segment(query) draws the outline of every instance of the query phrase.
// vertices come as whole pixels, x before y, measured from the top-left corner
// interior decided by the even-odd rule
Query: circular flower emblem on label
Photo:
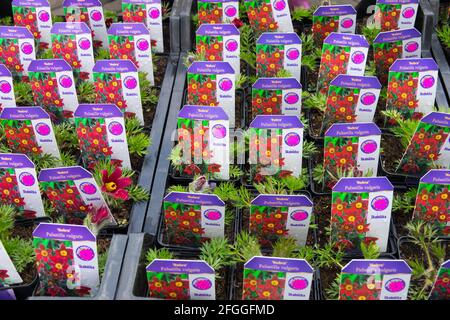
[[[224,91],[228,91],[232,89],[233,87],[233,83],[230,79],[226,78],[224,78],[220,80],[219,84],[219,88]]]
[[[286,55],[289,60],[294,60],[299,58],[300,54],[299,50],[295,48],[291,48],[287,50]]]
[[[408,52],[412,52],[416,51],[419,47],[419,44],[415,41],[412,41],[408,42],[405,46],[405,50]]]
[[[376,211],[382,211],[386,209],[389,205],[389,201],[387,197],[381,195],[374,198],[371,203],[371,207]]]
[[[405,289],[406,285],[405,281],[402,279],[398,278],[394,278],[390,280],[389,280],[385,283],[385,287],[387,291],[394,293],[400,292],[401,291]]]
[[[236,7],[232,6],[233,5],[229,5],[225,7],[224,11],[226,16],[228,17],[232,17],[236,15],[237,14],[237,10]]]
[[[160,10],[159,9],[155,7],[151,7],[148,12],[149,17],[153,19],[155,19],[159,18],[160,14]]]
[[[363,142],[360,147],[361,151],[366,154],[371,154],[377,150],[377,142],[373,140],[367,140]]]
[[[93,10],[90,15],[92,20],[95,21],[100,21],[102,18],[102,13],[98,10]]]
[[[227,134],[227,130],[224,125],[218,124],[214,126],[213,125],[212,132],[213,136],[218,139],[224,139]]]
[[[86,194],[90,195],[95,194],[97,190],[96,186],[91,183],[87,182],[85,182],[80,185],[80,187],[81,191]]]
[[[350,18],[346,18],[341,21],[341,27],[345,28],[347,29],[352,27],[353,25],[353,20]]]
[[[284,100],[286,103],[291,105],[297,103],[299,100],[299,96],[295,93],[290,92],[292,93],[287,93],[284,98]]]
[[[145,51],[149,49],[149,42],[147,40],[143,39],[139,39],[137,42],[137,48],[141,51]]]
[[[28,55],[32,53],[33,52],[33,48],[32,44],[31,44],[27,42],[23,42],[21,46],[21,50],[24,54]]]
[[[45,136],[49,135],[51,131],[50,126],[45,123],[37,123],[35,127],[36,132],[40,135]]]
[[[122,124],[116,121],[112,121],[108,126],[108,129],[110,133],[114,135],[118,135],[122,134],[124,130]]]
[[[10,93],[12,89],[12,87],[10,83],[7,81],[3,80],[1,81],[0,82],[0,91],[3,93]]]
[[[27,187],[34,185],[35,181],[35,179],[33,175],[29,173],[25,172],[22,172],[19,177],[19,181],[25,186],[29,186]]]
[[[135,77],[131,76],[129,76],[124,79],[124,84],[126,88],[130,89],[134,89],[136,88],[138,83]]]
[[[83,50],[85,50],[89,49],[91,45],[91,41],[87,38],[83,37],[85,38],[81,38],[78,43],[79,47]]]
[[[301,141],[300,135],[294,132],[290,133],[289,133],[285,136],[284,140],[286,144],[287,145],[291,147],[297,146]]]
[[[308,280],[305,278],[300,276],[296,276],[296,277],[291,278],[288,282],[289,287],[295,290],[304,290],[308,285]]]
[[[428,89],[432,87],[435,83],[435,80],[433,76],[429,75],[424,75],[420,81],[421,86],[426,89]]]
[[[291,219],[295,221],[303,221],[307,219],[308,217],[308,212],[307,212],[303,210],[296,210],[298,211],[293,211],[290,215]]]
[[[231,39],[226,42],[225,46],[228,51],[233,52],[237,50],[238,48],[238,44],[236,40],[232,39]]]
[[[402,15],[403,17],[408,19],[413,17],[415,13],[415,12],[414,8],[410,7],[408,7],[403,10]]]
[[[93,260],[95,256],[95,252],[94,251],[91,247],[87,246],[83,245],[85,246],[81,246],[76,249],[76,254],[78,258],[84,261],[89,261]]]
[[[371,105],[376,102],[376,98],[375,94],[369,92],[364,94],[363,94],[360,99],[361,99],[361,103],[364,105]]]
[[[195,278],[192,282],[193,287],[197,289],[198,290],[207,290],[211,288],[212,286],[212,281],[204,277],[198,277],[200,278]]]
[[[44,10],[40,10],[42,11],[39,11],[38,16],[39,20],[43,22],[48,22],[50,18],[50,16],[48,12]]]
[[[209,209],[204,212],[204,217],[210,220],[211,220],[215,221],[220,219],[222,216],[222,214],[218,211],[213,209]]]
[[[365,58],[365,54],[361,51],[357,51],[353,53],[351,58],[353,63],[358,64],[360,64],[364,62]]]
[[[286,2],[283,0],[275,0],[273,3],[273,8],[278,11],[284,10],[286,7]]]
[[[59,81],[60,85],[64,88],[68,88],[72,86],[73,82],[71,78],[69,76],[65,75],[61,76],[63,77],[60,77]]]

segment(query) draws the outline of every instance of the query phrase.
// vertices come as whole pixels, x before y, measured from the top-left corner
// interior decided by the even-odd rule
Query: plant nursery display
[[[252,28],[259,32],[271,31],[288,32],[293,32],[293,26],[288,1],[284,0],[278,0],[274,1],[266,0],[244,0],[245,8],[247,11],[248,19]]]
[[[206,0],[204,1],[200,0],[197,1],[198,9],[198,18],[200,24],[206,23],[207,24],[226,23],[230,22],[239,17],[239,0]]]
[[[401,0],[397,0],[393,1],[389,0],[377,0],[376,3],[374,17],[374,21],[376,28],[381,29],[381,31],[386,31],[402,29],[413,27],[415,22],[418,10],[419,2],[418,0],[409,0],[405,1]]]
[[[314,11],[312,19],[312,30],[315,43],[320,46],[328,35],[333,32],[354,34],[356,27],[356,10],[350,5],[329,5],[327,6],[320,6]]]

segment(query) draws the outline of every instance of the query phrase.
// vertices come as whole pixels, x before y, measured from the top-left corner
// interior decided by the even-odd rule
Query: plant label
[[[428,300],[450,300],[450,260],[446,260],[441,266],[439,270],[435,281]]]
[[[0,64],[0,111],[4,107],[15,107],[16,105],[12,75],[8,68],[4,64]]]
[[[450,114],[441,112],[431,112],[422,118],[398,166],[396,171],[414,175],[422,175],[432,168],[439,168],[450,169]]]
[[[206,61],[224,61],[229,63],[234,70],[236,75],[240,74],[240,33],[234,24],[202,24],[198,29],[196,35],[196,51],[205,55]]]
[[[412,270],[404,260],[373,260],[353,259],[342,269],[340,277],[340,283],[339,300],[406,300],[409,288]]]
[[[270,257],[256,256],[245,263],[243,277],[243,300],[309,300],[312,284],[314,270],[306,260],[300,259]]]
[[[25,154],[4,153],[0,153],[0,194],[2,195],[0,203],[7,205],[13,205],[18,212],[20,218],[31,219],[45,217],[45,213],[37,178],[35,166],[31,160]]]
[[[287,72],[292,77],[300,81],[302,50],[302,42],[299,36],[295,32],[287,33],[280,33],[269,32],[261,34],[256,43],[256,73],[258,77],[279,77],[283,71]]]
[[[355,123],[351,124],[339,123],[335,123],[325,132],[324,147],[324,160],[325,180],[326,184],[336,182],[341,177],[347,176],[364,177],[376,177],[378,167],[380,148],[381,132],[375,123]]]
[[[399,111],[405,119],[416,118],[421,118],[426,114],[433,111],[435,102],[438,74],[438,66],[433,58],[423,58],[421,59],[397,59],[390,68],[388,80],[388,85],[386,109],[393,109]]]
[[[94,55],[93,51],[91,31],[86,23],[82,22],[74,22],[70,23],[64,22],[60,22],[54,24],[51,30],[52,44],[52,49],[54,57],[58,59],[65,59],[73,69],[75,75],[82,80],[92,80],[92,69],[94,65]]]
[[[273,195],[261,194],[252,200],[250,208],[250,233],[256,236],[259,240],[262,246],[267,247],[271,247],[280,237],[290,237],[294,238],[299,246],[305,246],[306,244],[313,205],[312,201],[306,196],[302,195]]]
[[[229,123],[228,116],[221,107],[198,106],[186,105],[181,110],[178,115],[178,138],[182,153],[182,159],[183,173],[190,175],[205,174],[212,175],[215,179],[225,180],[229,180],[229,166],[230,162],[229,151],[230,146],[229,127]]]
[[[393,200],[393,186],[386,177],[356,178],[341,178],[332,189],[331,232],[331,241],[336,242],[347,249],[354,249],[359,250],[361,242],[367,243],[374,242],[379,247],[381,252],[386,252],[388,243],[392,204]]]
[[[376,28],[382,31],[387,31],[410,28],[414,27],[418,9],[419,4],[419,0],[377,0],[375,8],[374,20]]]
[[[252,85],[252,119],[258,115],[295,115],[300,117],[301,113],[302,99],[302,86],[298,80],[293,78],[260,78]]]
[[[287,0],[245,0],[244,4],[247,11],[249,21],[252,28],[259,32],[294,32],[289,5]]]
[[[380,32],[376,37],[373,42],[374,60],[378,77],[383,86],[388,83],[388,75],[391,65],[398,59],[421,58],[421,33],[414,28],[410,29],[400,30],[394,31]]]
[[[326,131],[333,123],[368,123],[373,122],[373,120],[381,89],[381,85],[377,78],[378,77],[366,76],[339,75],[330,82],[327,98],[327,103],[322,126],[322,131]]]
[[[356,11],[352,5],[330,5],[328,6],[320,6],[314,11],[312,19],[313,24],[312,29],[314,40],[317,45],[321,46],[324,40],[329,34],[333,32],[354,34],[356,27]]]
[[[152,43],[152,47],[156,53],[164,53],[163,32],[163,9],[161,4],[161,0],[122,0],[123,21],[125,22],[144,23],[150,32]]]
[[[138,70],[131,60],[98,60],[93,69],[94,84],[96,89],[96,95],[95,102],[100,103],[115,104],[126,117],[136,117],[144,126],[143,112],[142,108]]]
[[[341,74],[356,76],[363,76],[365,71],[366,64],[369,46],[369,44],[364,36],[360,35],[336,33],[332,32],[323,42],[321,60],[319,71],[317,89],[322,94],[327,94],[330,83],[335,77]]]
[[[61,159],[51,120],[48,114],[41,107],[9,107],[3,109],[0,115],[0,123],[4,130],[8,146],[13,152],[22,153],[30,156],[37,156],[45,154],[51,155],[57,159]]]
[[[113,23],[108,31],[109,51],[112,59],[117,59],[130,60],[135,64],[138,69],[138,71],[146,73],[146,77],[152,86],[153,86],[155,82],[154,80],[152,56],[151,40],[150,33],[146,26],[142,23]]]
[[[17,271],[14,265],[0,240],[0,288],[16,284],[22,283],[23,281],[21,277]]]
[[[198,6],[198,16],[199,24],[231,23],[235,19],[239,19],[239,1],[235,0],[197,0]]]
[[[120,167],[131,169],[131,165],[129,153],[123,114],[117,106],[113,104],[81,104],[74,113],[76,129],[81,151],[81,157],[86,168],[94,169],[97,163],[102,160],[107,160]]]
[[[68,296],[91,297],[96,295],[100,283],[96,236],[85,226],[50,223],[40,223],[33,232],[33,244],[36,255],[36,265],[39,277],[39,284],[35,295],[42,296]]]
[[[88,218],[93,231],[96,235],[100,229],[106,226],[112,226],[117,225],[115,221],[92,174],[81,166],[73,166],[71,167],[64,167],[58,168],[42,169],[38,178],[41,187],[54,209],[66,219],[70,224],[83,224],[84,219]]]
[[[251,175],[254,181],[259,182],[266,176],[282,177],[289,176],[300,177],[302,170],[303,137],[304,125],[297,116],[277,116],[259,115],[250,123],[250,148],[249,161],[251,168]]]
[[[194,62],[188,69],[188,73],[187,77],[188,81],[188,94],[187,103],[193,105],[216,106],[221,106],[228,116],[230,125],[234,128],[235,120],[235,72],[232,66],[227,62],[220,62]]]
[[[27,27],[33,35],[39,47],[47,49],[51,42],[50,30],[52,26],[52,18],[50,5],[47,0],[12,0],[12,10],[14,22],[14,25],[19,26]]]
[[[442,170],[432,169],[421,178],[418,189],[413,216],[414,219],[425,221],[432,225],[437,231],[439,236],[448,236],[450,232],[450,170]]]
[[[0,26],[0,62],[6,66],[15,78],[20,78],[23,76],[27,76],[28,68],[30,62],[36,59],[36,52],[33,34],[25,27]]]
[[[29,67],[28,74],[32,87],[32,91],[35,104],[40,106],[46,110],[54,121],[63,121],[64,119],[73,118],[73,113],[78,105],[78,100],[72,67],[64,59],[42,59],[32,61]]]
[[[170,192],[164,199],[163,205],[164,209],[165,230],[170,243],[183,244],[181,245],[190,244],[198,245],[212,238],[224,238],[225,214],[225,204],[217,195],[195,193],[177,192]]]
[[[150,295],[151,298],[185,300],[215,300],[216,296],[215,287],[215,272],[213,268],[203,260],[189,260],[167,259],[154,259],[146,268],[146,272]]]
[[[107,31],[104,14],[101,0],[64,0],[63,5],[65,17],[67,22],[85,22],[92,31],[92,35],[94,47],[102,47],[106,50],[108,48]]]

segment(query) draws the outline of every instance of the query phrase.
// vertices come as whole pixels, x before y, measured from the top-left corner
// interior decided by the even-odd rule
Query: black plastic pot
[[[431,52],[431,56],[435,59],[439,66],[439,77],[440,77],[437,90],[436,101],[441,108],[442,106],[443,112],[449,112],[450,98],[450,72],[449,61],[446,56],[439,40],[436,33],[434,31],[432,35]]]

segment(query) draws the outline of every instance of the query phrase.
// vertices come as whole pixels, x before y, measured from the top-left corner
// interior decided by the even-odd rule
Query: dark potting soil
[[[326,233],[325,230],[330,227],[331,209],[331,196],[326,195],[322,196],[313,198],[314,208],[315,223],[317,224],[317,230],[318,246],[322,247],[329,243],[329,237]]]
[[[324,116],[324,114],[319,111],[315,109],[311,109],[310,112],[310,119],[309,123],[311,136],[316,139],[324,136],[321,134],[322,124]]]
[[[156,62],[156,69],[154,72],[155,87],[156,86],[161,86],[161,85],[163,81],[168,62],[168,56],[164,55],[158,55],[158,58]]]
[[[32,223],[16,224],[13,229],[11,235],[13,238],[18,237],[25,240],[33,240],[33,231],[36,226]],[[20,275],[23,281],[23,284],[29,284],[35,279],[37,275],[36,270],[33,263],[29,263],[25,268],[25,269],[20,272]]]
[[[392,135],[382,135],[381,140],[382,156],[382,163],[385,171],[390,172],[395,172],[397,167],[398,162],[401,158],[403,156],[404,150],[403,146],[401,144],[400,139]]]
[[[393,211],[392,213],[392,217],[395,228],[396,234],[398,238],[403,237],[401,236],[405,236],[409,233],[405,227],[407,223],[411,221],[412,217],[413,210],[410,211],[412,212],[401,212]],[[396,197],[397,196],[402,196],[403,192],[394,192]]]
[[[150,104],[145,104],[142,106],[143,110],[144,125],[147,127],[151,127],[154,119],[157,105],[157,102],[154,104],[148,103]],[[158,96],[160,95],[160,91],[161,91],[159,87],[153,87],[154,91],[154,93]]]
[[[330,288],[333,283],[337,277],[340,273],[340,272],[339,268],[335,267],[331,268],[320,268],[320,277],[322,289],[322,295],[323,293],[325,299],[326,299],[326,295],[325,293],[328,288]]]
[[[232,290],[233,294],[232,299],[235,300],[242,300],[243,286],[243,274],[244,264],[240,263],[237,263],[234,272],[234,278]]]

